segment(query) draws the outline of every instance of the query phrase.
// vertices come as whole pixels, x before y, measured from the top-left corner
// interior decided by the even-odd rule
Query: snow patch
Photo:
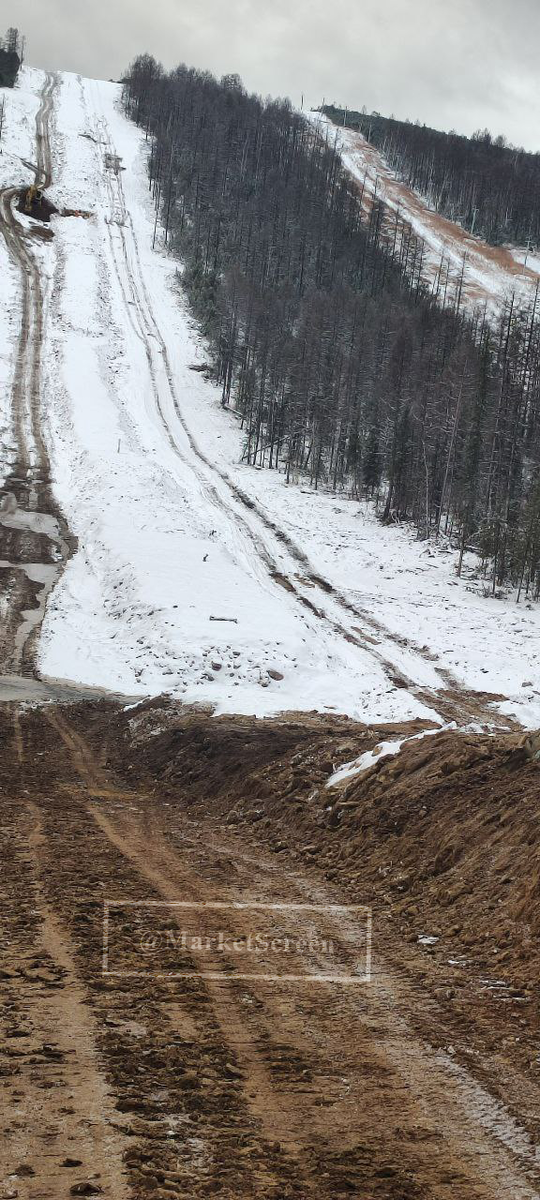
[[[358,758],[342,765],[338,770],[334,772],[327,782],[326,787],[333,787],[364,772],[381,760],[399,754],[403,746],[410,742],[424,739],[426,737],[445,731],[457,729],[456,723],[453,722],[436,728],[431,728],[414,735],[400,739],[385,741],[377,744],[373,750],[366,752]]]

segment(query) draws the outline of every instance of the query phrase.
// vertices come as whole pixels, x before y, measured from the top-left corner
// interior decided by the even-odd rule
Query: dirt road
[[[148,932],[179,930],[184,917],[155,901],[308,904],[325,906],[324,925],[346,963],[349,918],[331,906],[369,902],[374,894],[358,880],[331,882],[306,847],[276,841],[277,827],[225,820],[219,795],[206,797],[203,817],[188,779],[200,765],[200,743],[193,732],[191,769],[181,768],[187,785],[167,787],[142,764],[167,721],[160,706],[145,713],[149,736],[139,734],[131,765],[125,765],[126,716],[109,707],[38,710],[1,719],[5,761],[12,764],[3,780],[2,826],[3,999],[0,1067],[3,1125],[0,1171],[5,1197],[51,1197],[71,1194],[165,1197],[344,1197],[531,1198],[539,1195],[540,1167],[533,1147],[540,1100],[539,1080],[512,1054],[505,1025],[490,1024],[498,1045],[484,1046],[481,1022],[464,1022],[433,990],[439,973],[430,957],[419,971],[418,951],[376,914],[371,983],[283,982],[242,979],[230,953],[214,979],[199,977],[200,955],[171,948],[147,957]],[[288,760],[318,763],[346,737],[366,739],[366,730],[312,718],[311,728],[292,722],[240,730],[245,761],[267,760],[268,768]],[[103,900],[139,902],[118,910],[122,917],[111,934],[107,975],[102,975]],[[231,913],[235,936],[246,932],[244,909]],[[314,769],[297,768],[298,787],[313,785]],[[310,954],[300,952],[296,968],[311,973]],[[229,740],[228,785],[234,773]],[[173,978],[179,967],[191,977]]]
[[[0,493],[0,569],[7,614],[0,637],[0,675],[13,674],[33,675],[35,670],[35,646],[47,600],[74,545],[50,487],[50,464],[42,427],[42,374],[41,369],[44,311],[44,297],[39,262],[34,248],[46,232],[38,223],[21,223],[15,211],[21,188],[12,187],[0,190],[0,229],[11,257],[19,272],[21,291],[21,317],[11,392],[11,423],[17,452]],[[54,76],[46,75],[36,119],[36,154],[35,185],[41,188],[49,186],[52,174],[49,127],[56,83]]]

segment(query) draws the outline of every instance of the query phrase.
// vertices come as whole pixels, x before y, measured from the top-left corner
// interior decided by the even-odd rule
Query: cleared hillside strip
[[[445,133],[420,123],[387,118],[377,114],[324,106],[323,112],[337,124],[360,132],[410,186],[426,198],[438,212],[495,246],[510,242],[531,248],[540,246],[540,226],[538,204],[540,185],[540,155],[509,145],[503,137],[493,137],[487,129],[478,131],[470,138],[451,132]]]
[[[533,303],[540,279],[538,258],[508,245],[492,245],[469,232],[461,225],[438,212],[392,169],[380,150],[357,130],[331,124],[322,114],[314,110],[308,116],[317,132],[336,149],[345,168],[355,181],[365,218],[369,221],[374,201],[379,200],[386,206],[380,230],[386,247],[413,281],[418,276],[437,303],[452,311],[462,308],[473,317],[481,310],[496,327],[500,319],[501,310],[514,294],[518,302],[526,307]],[[422,249],[421,254],[411,253],[419,238]]]
[[[185,260],[183,282],[212,349],[213,371],[222,388],[223,404],[234,403],[243,420],[245,461],[308,477],[309,481],[376,497],[384,520],[413,519],[423,537],[444,532],[479,551],[492,565],[493,589],[507,581],[536,595],[539,587],[539,395],[540,330],[537,294],[527,308],[511,296],[494,328],[481,313],[469,321],[458,298],[453,313],[441,308],[422,282],[423,241],[410,235],[405,263],[401,247],[388,248],[385,206],[375,199],[367,226],[357,190],[337,156],[289,106],[248,96],[237,79],[218,81],[182,66],[168,76],[144,55],[130,67],[124,90],[126,108],[151,137],[150,180],[169,243]]]

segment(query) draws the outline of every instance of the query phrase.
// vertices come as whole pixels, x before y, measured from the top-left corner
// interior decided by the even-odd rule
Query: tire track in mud
[[[39,263],[32,253],[32,243],[41,237],[41,227],[28,227],[17,220],[14,209],[22,188],[11,186],[0,191],[0,231],[4,237],[10,257],[17,268],[21,279],[21,322],[11,392],[11,418],[18,455],[4,484],[4,502],[0,517],[0,568],[7,576],[8,618],[0,646],[0,669],[11,674],[35,675],[36,644],[47,601],[74,546],[67,524],[53,496],[50,484],[50,461],[42,430],[41,392],[42,386],[42,352],[44,329],[44,297]],[[36,122],[36,149],[35,186],[41,189],[51,185],[52,171],[49,126],[57,83],[55,75],[48,74],[41,90]]]
[[[530,1139],[514,1118],[473,1077],[417,1036],[409,1017],[425,1010],[426,1024],[434,1023],[429,1000],[418,987],[412,990],[381,961],[372,984],[359,989],[314,988],[312,984],[283,987],[224,978],[222,983],[167,984],[172,1045],[190,1029],[193,1040],[202,1009],[221,1048],[221,1070],[235,1081],[229,1096],[229,1120],[243,1113],[248,1170],[237,1174],[235,1186],[226,1196],[294,1196],[332,1200],[347,1194],[418,1200],[467,1196],[467,1200],[493,1200],[507,1194],[515,1200],[533,1200],[538,1194],[538,1166]],[[185,837],[159,800],[116,781],[66,714],[54,713],[50,719],[81,778],[83,790],[73,806],[98,833],[101,857],[107,844],[114,859],[115,896],[123,897],[126,872],[145,898],[242,901],[313,899],[332,904],[326,888],[301,875],[299,865],[284,873],[261,857],[257,874],[229,834],[226,852],[208,843],[203,828],[198,841]],[[186,1189],[186,1180],[167,1176],[167,1183],[179,1197],[199,1194],[197,1172]],[[208,1151],[218,1131],[201,1121],[199,1130]],[[140,982],[123,979],[121,1003],[129,1008],[129,989]],[[152,1162],[157,1151],[147,1130],[147,1154]],[[229,1169],[230,1142],[219,1144]],[[63,865],[53,866],[54,848],[50,845],[51,869],[60,877]],[[210,1174],[203,1195],[213,1192]],[[136,1104],[132,1093],[123,1111]]]
[[[180,985],[152,979],[102,982],[99,973],[99,924],[81,920],[81,880],[76,846],[91,847],[92,868],[106,884],[106,895],[160,896],[94,817],[93,797],[132,802],[140,797],[115,785],[78,732],[60,713],[52,711],[42,713],[42,720],[51,720],[61,758],[64,745],[84,785],[70,784],[69,828],[60,833],[54,806],[44,802],[42,817],[46,823],[49,872],[48,889],[63,918],[73,922],[73,934],[84,962],[94,1017],[108,1025],[100,1049],[117,1097],[116,1107],[131,1139],[125,1156],[132,1186],[152,1196],[204,1197],[217,1191],[228,1200],[307,1196],[298,1186],[299,1166],[290,1162],[281,1147],[267,1143],[245,1100],[245,1085],[229,1036],[225,1038],[217,1010],[202,980],[196,980]],[[122,1032],[135,1024],[139,1027],[136,1044]]]
[[[36,185],[43,189],[50,187],[52,180],[52,162],[50,142],[50,130],[49,125],[54,105],[54,96],[57,85],[57,76],[48,73],[42,93],[40,106],[36,118],[36,139],[38,164],[36,175]]]
[[[104,170],[111,211],[108,231],[113,263],[129,321],[144,345],[156,408],[169,444],[174,452],[195,475],[210,502],[230,521],[230,499],[236,502],[235,519],[273,583],[283,588],[317,622],[322,622],[337,636],[375,659],[390,683],[405,690],[443,720],[467,723],[474,719],[490,726],[515,727],[512,718],[500,718],[489,705],[502,697],[484,696],[464,688],[454,674],[411,639],[393,633],[363,608],[352,602],[317,571],[306,554],[288,534],[273,521],[269,514],[202,451],[183,414],[166,343],[154,315],[142,268],[136,234],[125,200],[120,170],[115,172],[116,189],[110,170]],[[406,655],[415,656],[430,665],[440,676],[443,685],[439,690],[420,685],[376,645],[380,638],[394,644]],[[157,346],[175,414],[193,455],[210,475],[210,479],[195,468],[178,444],[163,408],[154,360],[154,342]],[[106,120],[96,109],[97,133],[96,142],[103,145],[106,153],[118,160]],[[295,569],[291,572],[281,564],[263,540],[266,531],[292,560]],[[343,624],[342,618],[327,611],[329,602],[344,614],[362,623],[362,628]],[[112,233],[113,224],[119,229],[123,263],[118,261]],[[317,604],[302,589],[298,568],[302,572],[308,587],[318,590]],[[227,489],[227,500],[219,492],[211,478],[219,480]],[[254,530],[244,512],[252,514],[263,529]],[[131,304],[127,298],[125,280],[130,288]]]
[[[0,190],[0,229],[5,239],[10,256],[20,272],[22,285],[22,316],[12,389],[12,411],[20,457],[20,466],[28,470],[33,466],[44,482],[49,479],[50,467],[48,455],[41,431],[40,409],[41,361],[43,334],[43,297],[39,267],[31,252],[33,231],[19,223],[15,216],[14,205],[19,198],[21,189],[15,186]],[[48,75],[41,93],[40,105],[36,117],[37,164],[35,170],[35,187],[44,188],[51,184],[51,158],[48,125],[53,106],[56,81],[54,76]],[[37,459],[36,464],[32,463],[32,448]]]
[[[42,878],[43,835],[41,809],[31,802],[12,815],[16,870],[4,874],[4,903],[8,911],[17,911],[23,939],[10,942],[8,953],[3,955],[3,1006],[9,1020],[16,1054],[6,1053],[0,1072],[0,1092],[4,1091],[2,1109],[10,1127],[5,1130],[0,1153],[0,1180],[7,1186],[15,1182],[19,1198],[35,1196],[35,1176],[39,1176],[40,1196],[57,1196],[59,1181],[65,1176],[66,1184],[95,1179],[96,1158],[99,1162],[99,1186],[121,1200],[126,1194],[124,1158],[125,1140],[114,1127],[116,1115],[98,1058],[94,1022],[74,960],[74,950],[67,932],[45,899]],[[30,927],[19,910],[21,877],[25,883],[34,919]],[[7,1095],[9,1083],[17,1085],[14,1096]],[[8,816],[4,807],[3,820]]]
[[[0,1145],[0,1195],[29,1200],[67,1195],[71,1186],[82,1189],[78,1194],[104,1193],[122,1200],[127,1196],[124,1156],[127,1143],[117,1124],[118,1117],[98,1055],[98,1031],[75,960],[76,949],[65,923],[56,913],[46,894],[49,871],[46,861],[48,845],[44,827],[43,795],[38,787],[34,801],[29,777],[34,764],[20,710],[14,710],[12,758],[5,745],[2,797],[2,837],[0,845],[0,896],[2,956],[0,966],[0,1106],[3,1118]]]

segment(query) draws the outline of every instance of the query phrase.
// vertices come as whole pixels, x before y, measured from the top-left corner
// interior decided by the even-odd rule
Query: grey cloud
[[[13,13],[6,16],[28,36],[28,60],[35,65],[72,70],[101,77],[117,77],[136,54],[147,49],[169,67],[181,61],[222,74],[237,70],[250,90],[273,95],[288,95],[298,103],[303,92],[308,104],[318,104],[323,97],[352,106],[362,106],[466,132],[485,125],[532,149],[540,148],[540,96],[538,86],[537,51],[540,29],[540,7],[536,0],[408,0],[220,0],[152,0],[94,0],[91,5],[78,6],[71,0],[17,0]]]

